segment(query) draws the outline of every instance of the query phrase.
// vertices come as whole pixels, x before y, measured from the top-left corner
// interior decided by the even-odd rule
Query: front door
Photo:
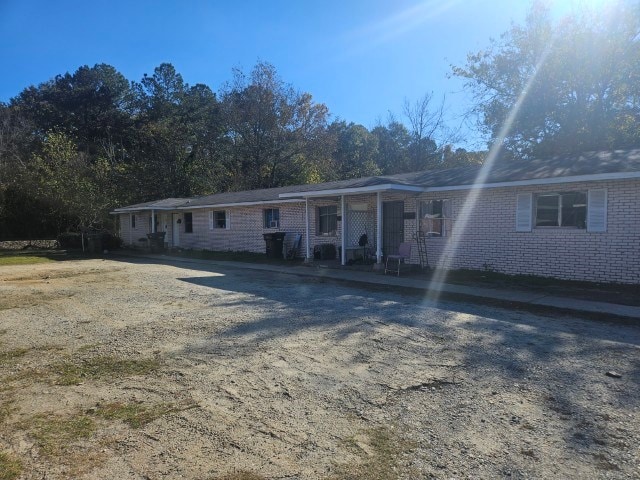
[[[391,201],[389,202],[383,202],[383,252],[384,256],[398,253],[399,245],[404,239],[404,201]]]
[[[179,247],[180,243],[180,230],[181,214],[172,214],[172,247]]]

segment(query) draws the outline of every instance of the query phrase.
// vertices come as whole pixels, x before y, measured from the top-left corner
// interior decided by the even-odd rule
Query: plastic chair
[[[411,243],[403,242],[399,245],[398,254],[394,255],[388,255],[386,259],[385,266],[385,276],[389,272],[396,273],[398,277],[400,274],[400,265],[406,260],[410,259],[411,255]],[[396,262],[397,268],[389,268],[389,263],[391,262],[393,267],[394,262]]]

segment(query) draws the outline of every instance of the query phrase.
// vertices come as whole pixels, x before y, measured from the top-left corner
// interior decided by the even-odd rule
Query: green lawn
[[[45,257],[41,256],[25,255],[0,255],[0,266],[9,265],[21,265],[43,263],[48,263],[53,261],[52,259]]]

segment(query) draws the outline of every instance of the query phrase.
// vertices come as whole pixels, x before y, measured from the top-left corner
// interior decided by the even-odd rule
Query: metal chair
[[[399,245],[398,254],[392,255],[388,255],[386,259],[385,266],[385,276],[389,272],[396,273],[398,277],[400,273],[400,265],[406,260],[410,259],[411,255],[411,243],[407,242],[403,242]],[[392,264],[392,267],[395,261],[398,268],[394,269],[389,267],[390,260]]]

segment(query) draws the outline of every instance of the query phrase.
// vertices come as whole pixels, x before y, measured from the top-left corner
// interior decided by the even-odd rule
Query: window
[[[337,227],[337,206],[326,206],[318,207],[317,212],[317,235],[336,235]]]
[[[227,211],[222,210],[220,211],[209,211],[209,226],[210,230],[217,229],[224,229],[228,228]]]
[[[131,216],[131,229],[135,229],[136,227],[136,216],[137,215],[133,214]]]
[[[541,194],[537,195],[535,205],[535,227],[571,227],[583,229],[586,228],[587,198],[586,192],[560,192],[562,193]]]
[[[193,214],[190,212],[184,214],[184,223],[185,233],[193,233]]]
[[[447,232],[447,221],[451,219],[450,206],[450,200],[449,199],[438,200],[420,201],[419,207],[420,215],[420,220],[419,229],[421,234],[429,236],[446,236]]]
[[[279,228],[279,208],[273,208],[271,209],[263,209],[264,224],[264,228]]]

